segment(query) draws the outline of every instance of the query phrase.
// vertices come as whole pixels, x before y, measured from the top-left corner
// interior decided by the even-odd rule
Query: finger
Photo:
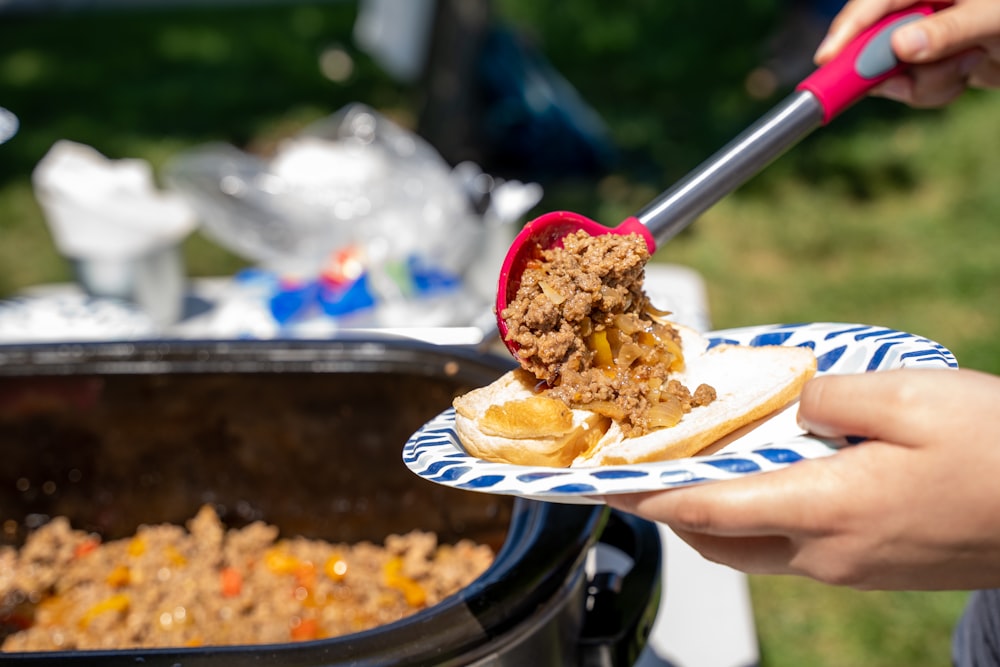
[[[926,369],[901,369],[853,375],[828,375],[815,378],[804,386],[799,405],[798,422],[804,429],[820,436],[831,437],[850,435],[867,437],[905,445],[925,444],[936,439],[949,439],[952,420],[941,420],[942,410],[957,408],[971,415],[976,410],[984,410],[983,414],[991,414],[990,398],[1000,394],[1000,378],[972,371]]]
[[[958,98],[967,88],[969,74],[984,56],[980,51],[955,56],[928,65],[914,66],[906,76],[894,78],[890,84],[881,87],[875,94],[906,103],[917,108],[930,108],[943,107]]]
[[[968,86],[976,88],[991,89],[1000,88],[1000,64],[991,59],[983,58],[971,72],[968,78]]]
[[[925,18],[900,27],[892,36],[893,50],[901,60],[913,63],[926,63],[936,61],[974,48],[993,35],[1000,29],[1000,2],[978,3],[974,9],[965,5],[957,5],[943,9]]]
[[[826,63],[844,48],[856,36],[888,14],[894,11],[900,10],[912,5],[912,0],[881,0],[874,2],[859,0],[852,0],[845,5],[832,22],[826,36],[817,48],[814,58],[815,62],[819,65]]]
[[[888,79],[870,90],[869,94],[875,97],[879,97],[896,101],[915,106],[914,97],[914,81],[909,75],[900,75]]]
[[[675,529],[675,534],[710,561],[724,565],[749,574],[772,575],[800,573],[791,566],[796,551],[791,541],[784,536],[771,536],[740,538],[721,537]]]
[[[812,534],[821,522],[816,520],[816,513],[831,505],[823,500],[837,492],[839,484],[829,473],[836,467],[826,466],[822,460],[803,461],[782,470],[715,483],[709,483],[687,488],[641,494],[627,494],[607,497],[606,502],[611,506],[639,516],[653,517],[679,531],[722,537],[771,537],[785,535]]]
[[[910,75],[913,81],[911,105],[918,108],[932,108],[943,107],[958,98],[967,88],[967,80],[968,72],[959,56],[914,69]]]
[[[871,95],[899,101],[918,108],[931,108],[945,106],[957,98],[969,87],[972,73],[979,68],[986,57],[982,51],[976,50],[956,55],[941,61],[925,65],[915,65],[906,73],[887,80],[870,91]]]

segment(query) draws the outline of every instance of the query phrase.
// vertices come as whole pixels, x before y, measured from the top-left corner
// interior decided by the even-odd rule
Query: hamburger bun
[[[716,389],[716,399],[708,405],[692,408],[676,425],[658,429],[637,437],[625,438],[617,422],[584,409],[571,409],[561,401],[547,397],[544,388],[536,391],[537,379],[523,369],[512,370],[490,384],[455,398],[456,431],[462,444],[470,454],[482,459],[530,466],[575,467],[626,464],[681,458],[695,455],[728,434],[774,412],[797,399],[805,382],[816,373],[816,357],[809,348],[774,346],[759,347],[723,344],[707,349],[707,339],[689,328],[677,326],[681,334],[685,361],[684,368],[670,376],[688,387],[706,383]]]

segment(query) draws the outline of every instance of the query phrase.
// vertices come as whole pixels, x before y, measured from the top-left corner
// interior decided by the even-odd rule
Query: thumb
[[[1000,3],[988,2],[977,5],[975,11],[963,5],[955,5],[941,10],[931,15],[898,28],[892,35],[892,45],[897,57],[904,61],[917,64],[934,62],[976,47],[1000,28]]]
[[[1000,378],[975,371],[947,369],[910,368],[851,375],[828,375],[816,378],[806,384],[801,395],[798,418],[801,427],[823,437],[859,436],[907,445],[916,445],[931,440],[953,438],[955,423],[970,414],[991,414],[996,409],[994,402],[1000,394]]]

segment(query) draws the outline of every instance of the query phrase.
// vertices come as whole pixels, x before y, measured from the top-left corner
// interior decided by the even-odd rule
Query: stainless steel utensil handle
[[[807,90],[793,93],[642,210],[636,216],[641,223],[647,227],[660,247],[685,228],[706,210],[758,173],[771,162],[822,124],[824,119],[824,108],[816,97]]]

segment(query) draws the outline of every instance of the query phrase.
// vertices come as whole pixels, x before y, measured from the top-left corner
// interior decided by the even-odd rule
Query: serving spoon
[[[495,310],[500,335],[511,353],[518,356],[518,345],[508,338],[508,326],[502,314],[517,293],[523,271],[531,260],[540,257],[543,250],[559,246],[566,235],[582,230],[591,235],[637,233],[644,238],[650,254],[685,228],[707,209],[748,180],[789,148],[854,104],[879,83],[901,72],[907,65],[896,58],[890,43],[892,33],[898,28],[936,11],[933,3],[920,3],[888,15],[861,33],[831,61],[816,70],[801,82],[789,96],[635,215],[610,228],[577,213],[562,211],[546,213],[528,223],[514,239],[500,270]]]

